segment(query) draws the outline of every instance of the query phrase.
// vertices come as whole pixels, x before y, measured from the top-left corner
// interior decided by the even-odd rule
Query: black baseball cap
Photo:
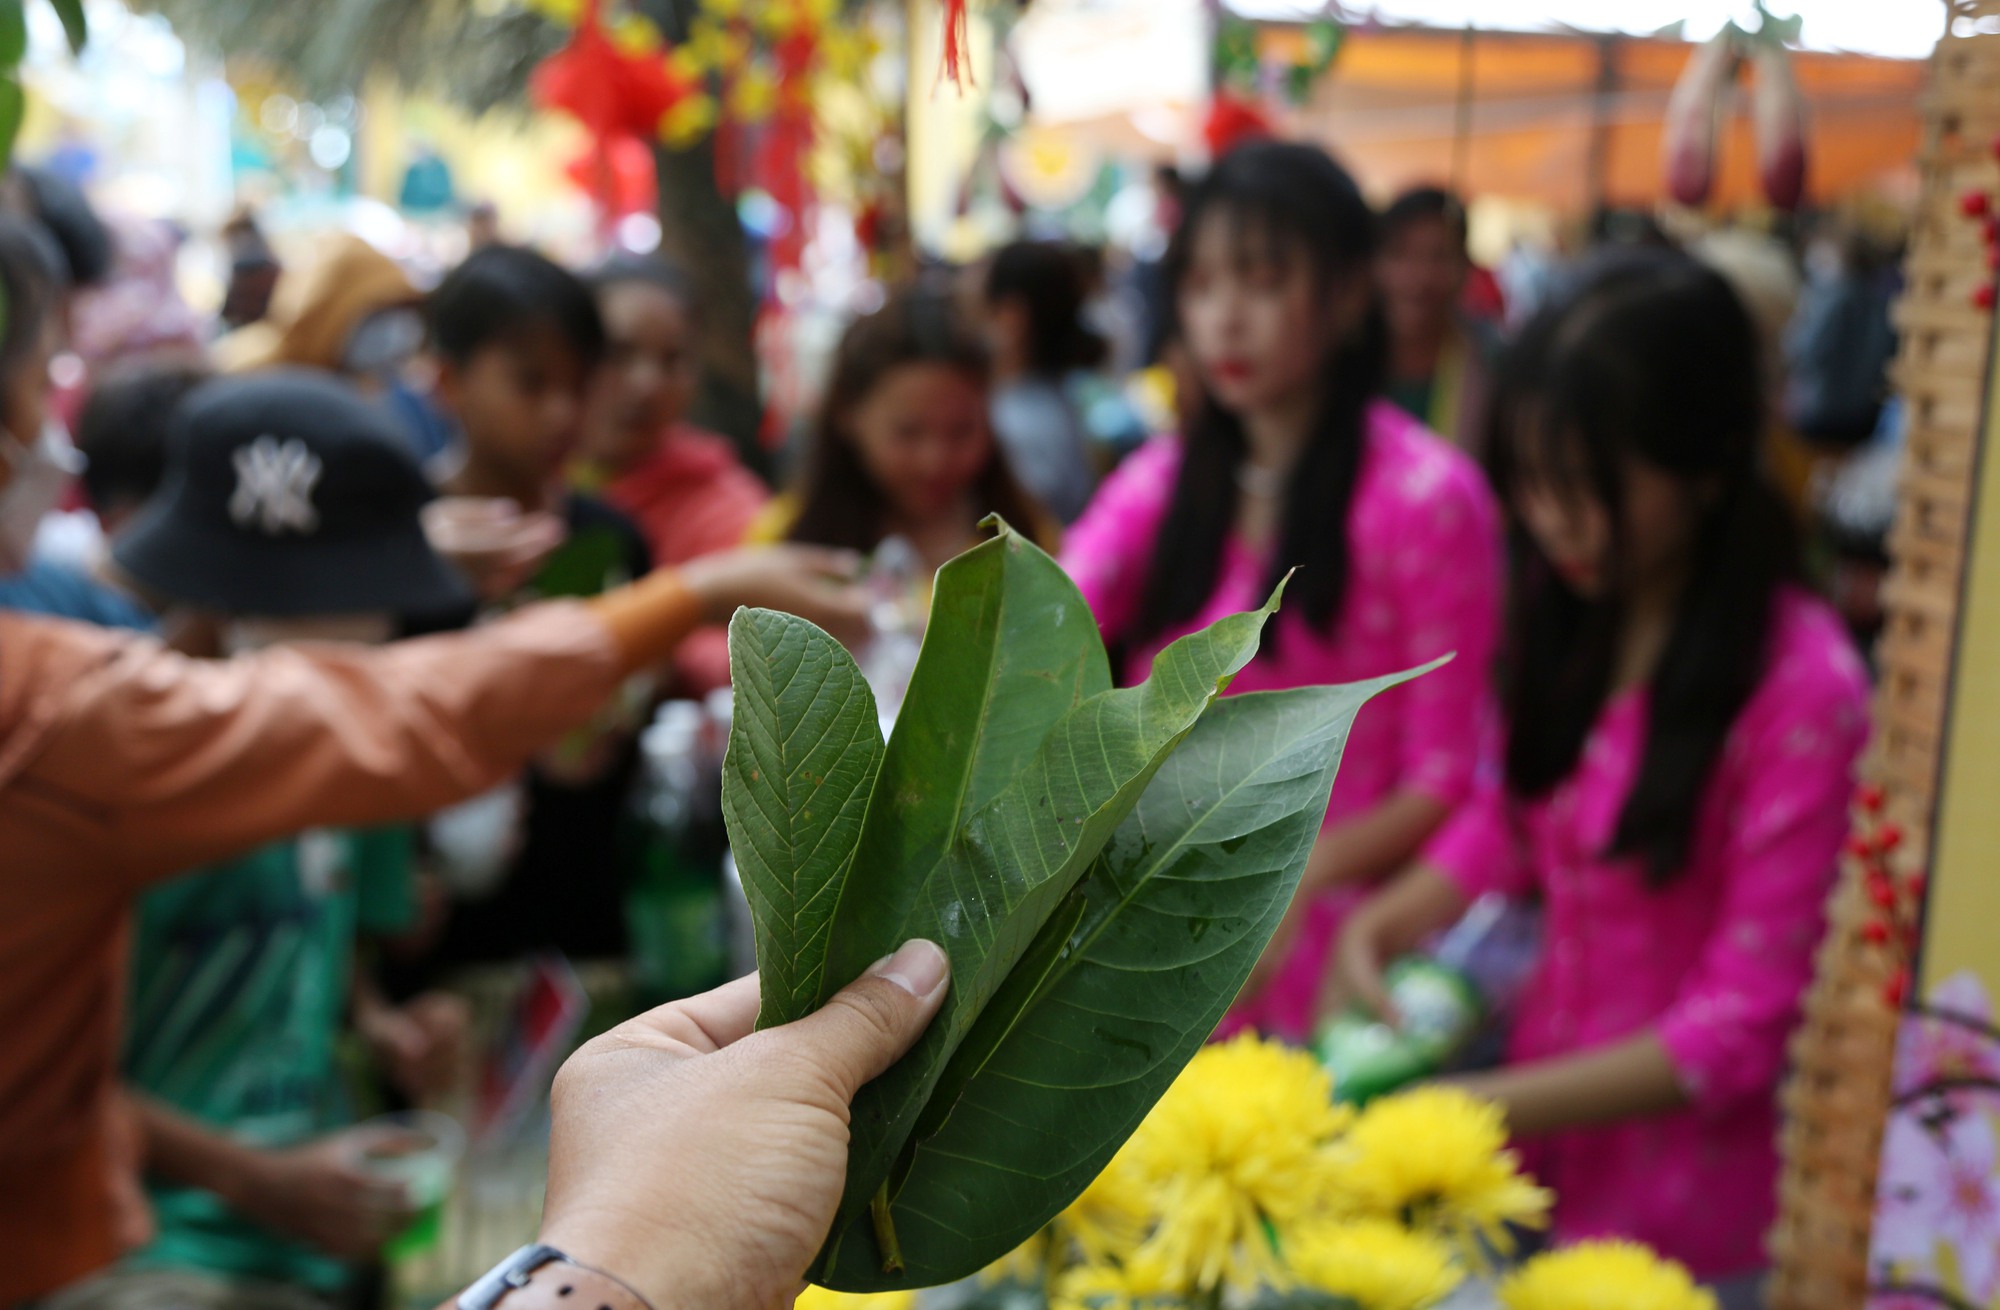
[[[395,420],[331,374],[287,368],[202,384],[183,400],[169,434],[166,480],[141,517],[113,546],[115,561],[139,583],[176,601],[226,613],[279,618],[374,612],[413,615],[441,613],[471,604],[472,596],[462,579],[432,550],[421,528],[420,511],[434,495]]]

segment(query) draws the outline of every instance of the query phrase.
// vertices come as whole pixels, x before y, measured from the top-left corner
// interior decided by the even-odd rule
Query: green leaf
[[[756,933],[763,1027],[787,1021],[810,1009],[819,996],[832,914],[848,871],[884,750],[874,698],[852,656],[832,638],[805,620],[765,610],[744,609],[735,614],[728,633],[735,706],[723,775],[722,805]]]
[[[24,9],[22,0],[0,0],[0,69],[9,72],[18,68],[26,54],[28,38]]]
[[[1156,658],[1151,677],[1141,687],[1100,692],[1066,714],[985,808],[920,816],[932,839],[899,865],[872,862],[867,830],[856,863],[868,876],[850,879],[835,915],[826,982],[846,982],[901,941],[922,936],[943,944],[953,963],[953,985],[939,1016],[909,1055],[862,1091],[854,1103],[847,1188],[822,1262],[846,1285],[858,1284],[862,1268],[888,1274],[865,1208],[890,1175],[946,1065],[1166,759],[1236,672],[1255,654],[1265,622],[1277,605],[1277,596],[1262,610],[1230,617],[1170,645]],[[890,775],[887,760],[867,827],[873,830]],[[989,714],[1003,717],[1011,707],[995,700]],[[1088,645],[1100,646],[1093,627]]]
[[[0,74],[0,169],[11,160],[13,147],[25,114],[25,99],[21,86],[10,74]]]
[[[1322,824],[1339,759],[1356,714],[1370,697],[1417,674],[1407,673],[1366,683],[1242,696],[1216,703],[1166,763],[944,1070],[898,1167],[889,1208],[909,1267],[901,1278],[883,1274],[861,1234],[849,1234],[819,1281],[842,1290],[863,1291],[946,1282],[967,1276],[1014,1249],[1065,1207],[1095,1177],[1219,1022],[1282,918]]]
[[[69,45],[73,54],[81,54],[87,43],[87,24],[82,0],[50,0],[61,22]]]
[[[924,643],[890,742],[856,857],[871,877],[843,900],[842,913],[861,932],[833,962],[836,966],[810,1011],[897,943],[876,951],[888,923],[915,902],[943,851],[968,817],[990,803],[1033,756],[1057,721],[1080,703],[1111,688],[1110,668],[1089,607],[1059,565],[1031,542],[1003,526],[997,536],[947,563],[938,573]]]

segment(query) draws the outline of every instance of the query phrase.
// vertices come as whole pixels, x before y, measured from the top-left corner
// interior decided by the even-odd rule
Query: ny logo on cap
[[[298,437],[282,441],[265,434],[232,454],[238,482],[227,509],[233,521],[243,528],[254,527],[269,535],[277,537],[289,529],[308,536],[317,530],[320,520],[311,498],[322,471],[322,461]]]

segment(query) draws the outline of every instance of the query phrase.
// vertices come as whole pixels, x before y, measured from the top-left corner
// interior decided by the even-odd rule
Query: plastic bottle
[[[642,768],[630,825],[633,854],[633,879],[627,897],[627,916],[637,988],[643,1001],[656,1002],[697,994],[726,980],[728,951],[720,862],[721,852],[710,829],[720,827],[719,810],[713,825],[704,822],[703,807],[717,783],[703,778],[709,766],[703,746],[710,727],[704,707],[690,701],[667,702],[641,738]]]
[[[1427,952],[1401,957],[1386,968],[1384,981],[1401,1023],[1394,1027],[1355,1005],[1325,1022],[1313,1041],[1314,1054],[1334,1076],[1336,1098],[1359,1104],[1439,1072],[1483,1026],[1508,1012],[1534,967],[1540,948],[1540,913],[1535,907],[1489,894],[1474,902],[1463,917],[1435,940]]]

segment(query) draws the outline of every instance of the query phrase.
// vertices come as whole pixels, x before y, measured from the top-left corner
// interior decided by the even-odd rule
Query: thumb
[[[886,1070],[915,1043],[938,1011],[949,985],[949,962],[941,948],[927,941],[913,939],[830,999],[821,1010],[784,1028],[788,1040],[833,1080],[843,1100],[850,1100],[860,1087]]]

